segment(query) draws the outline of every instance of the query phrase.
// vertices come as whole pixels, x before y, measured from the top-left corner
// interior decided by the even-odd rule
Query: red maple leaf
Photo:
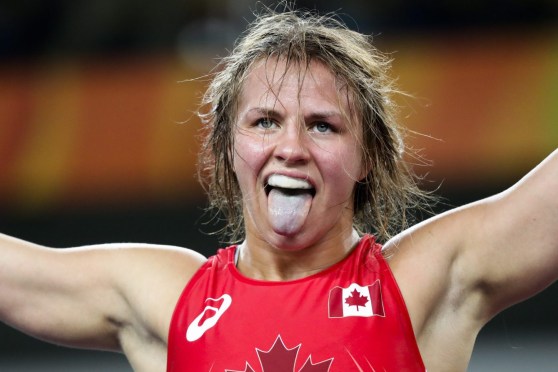
[[[365,306],[366,304],[369,300],[367,296],[363,296],[358,292],[356,288],[351,292],[351,295],[345,299],[345,303],[346,303],[350,306],[355,306],[357,307],[357,311],[359,310],[359,306]]]
[[[256,349],[260,362],[262,372],[294,372],[296,360],[301,346],[300,344],[290,349],[287,348],[279,335],[271,348],[267,351]],[[328,372],[333,359],[333,358],[314,364],[310,355],[299,372]],[[239,372],[254,372],[254,370],[247,362],[244,371],[236,371]],[[226,370],[226,372],[236,372],[232,370]]]
[[[281,372],[294,371],[295,363],[300,346],[300,345],[294,347],[290,349],[287,349],[279,335],[273,345],[267,352],[262,350],[256,349],[261,364],[264,372]]]

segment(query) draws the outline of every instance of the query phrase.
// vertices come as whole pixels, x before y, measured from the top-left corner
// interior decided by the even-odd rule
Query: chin
[[[316,243],[319,239],[307,233],[299,231],[295,233],[287,233],[280,231],[274,231],[273,236],[268,242],[278,249],[289,251],[299,251],[304,249]]]

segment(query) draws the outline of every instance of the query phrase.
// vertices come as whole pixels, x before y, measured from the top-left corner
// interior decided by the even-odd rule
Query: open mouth
[[[275,189],[287,195],[294,195],[309,194],[313,197],[315,194],[315,188],[307,181],[303,179],[298,178],[294,178],[284,175],[274,174],[269,177],[265,186],[265,191],[268,196],[271,190]]]
[[[269,220],[275,233],[287,236],[291,236],[301,231],[309,217],[315,190],[311,183],[304,179],[291,177],[283,175],[273,174],[267,180],[265,187]]]

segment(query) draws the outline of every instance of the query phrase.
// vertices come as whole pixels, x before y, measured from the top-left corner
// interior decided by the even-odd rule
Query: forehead
[[[348,114],[350,100],[346,87],[334,73],[324,64],[312,59],[308,65],[295,62],[287,63],[283,58],[265,58],[255,62],[246,76],[239,99],[240,108],[247,105],[283,104],[292,103],[299,105],[314,105],[318,104],[331,106],[335,106]]]

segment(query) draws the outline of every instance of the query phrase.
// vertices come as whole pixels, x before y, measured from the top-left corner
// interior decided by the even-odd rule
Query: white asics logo
[[[223,314],[230,306],[232,302],[231,296],[227,294],[223,294],[222,296],[216,299],[211,298],[207,298],[204,302],[212,301],[217,302],[215,301],[223,300],[219,308],[207,305],[204,309],[192,322],[188,327],[186,334],[186,339],[191,342],[198,340],[206,331],[214,326]],[[201,325],[199,324],[201,319],[203,318],[208,311],[213,311],[214,314],[205,319]]]

